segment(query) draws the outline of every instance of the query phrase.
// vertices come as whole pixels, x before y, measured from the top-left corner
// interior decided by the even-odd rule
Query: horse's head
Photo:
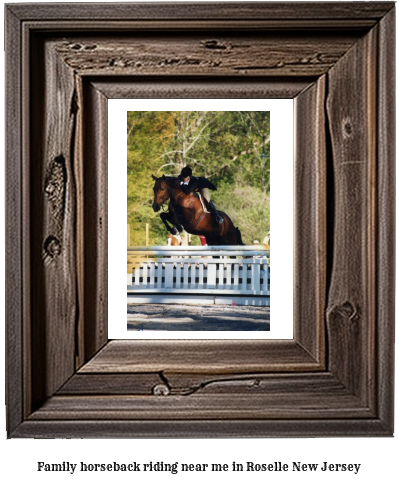
[[[155,182],[153,189],[154,193],[154,197],[152,207],[154,212],[159,211],[163,203],[165,203],[170,197],[169,186],[166,177],[163,175],[162,177],[158,178],[152,175]]]

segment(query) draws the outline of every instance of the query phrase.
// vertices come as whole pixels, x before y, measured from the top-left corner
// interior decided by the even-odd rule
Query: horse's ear
[[[165,181],[166,176],[165,178],[165,175],[162,175],[162,177]]]
[[[153,175],[151,175],[154,181],[155,180],[158,179]]]

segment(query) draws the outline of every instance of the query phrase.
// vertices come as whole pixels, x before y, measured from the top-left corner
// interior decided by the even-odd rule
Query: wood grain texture
[[[32,262],[32,312],[33,318],[31,351],[32,355],[32,404],[38,404],[51,395],[71,376],[75,369],[75,329],[79,311],[76,295],[77,270],[76,261],[76,173],[74,153],[77,108],[75,79],[72,71],[59,58],[50,46],[38,40],[33,46],[36,68],[32,70],[31,113],[33,122],[31,126],[31,158],[36,168],[31,172],[32,182],[31,188]],[[44,86],[42,79],[53,79],[58,82]],[[51,111],[45,107],[55,107]]]
[[[162,384],[166,386],[160,374],[147,374],[143,373],[137,374],[121,374],[117,373],[107,374],[89,374],[77,373],[59,390],[59,395],[115,395],[119,394],[128,395],[149,395],[153,394],[154,387],[158,386]],[[162,388],[158,388],[162,393]]]
[[[7,131],[7,307],[8,433],[10,437],[196,437],[280,436],[391,436],[393,431],[393,362],[394,290],[393,262],[394,246],[394,130],[393,95],[394,3],[378,2],[299,3],[191,4],[183,11],[177,4],[135,4],[7,5],[7,114],[19,128]],[[107,224],[106,191],[106,104],[108,97],[156,97],[296,98],[296,238],[309,238],[307,248],[295,247],[296,271],[304,275],[305,282],[294,281],[305,289],[296,293],[294,341],[106,341],[107,309],[106,287]]]
[[[291,340],[272,341],[266,340],[169,340],[112,340],[90,361],[81,368],[79,372],[88,373],[102,373],[117,372],[121,373],[152,372],[161,372],[165,374],[171,372],[181,372],[203,374],[223,374],[237,372],[256,372],[280,370],[316,370],[320,368],[320,364],[305,350],[297,343]]]
[[[295,339],[320,362],[324,364],[326,354],[325,343],[324,315],[326,295],[327,235],[326,220],[327,204],[325,125],[326,78],[322,76],[311,86],[295,98],[294,108],[296,140],[294,158],[295,183],[294,194],[295,215],[294,220],[294,317]],[[307,299],[310,295],[314,299]]]
[[[158,373],[90,373],[80,372],[74,375],[59,391],[56,395],[116,395],[131,396],[156,395],[173,395],[186,396],[198,393],[210,395],[215,394],[225,394],[234,395],[242,393],[264,395],[274,395],[275,400],[278,395],[287,394],[287,390],[299,394],[306,390],[309,394],[309,400],[312,392],[331,394],[346,394],[345,387],[331,374],[327,372],[313,373],[306,372],[284,373],[254,373],[224,374],[180,373],[165,371]],[[324,407],[328,406],[329,401],[326,397],[326,403]]]
[[[375,321],[374,285],[375,279],[375,209],[374,205],[375,171],[375,91],[375,29],[365,36],[328,73],[328,97],[327,104],[328,124],[331,141],[331,157],[334,189],[332,197],[334,202],[333,225],[332,261],[327,314],[330,370],[336,374],[351,391],[369,404],[375,377],[368,361],[374,347]]]
[[[320,419],[293,418],[280,420],[274,419],[256,420],[252,419],[231,421],[218,419],[198,421],[193,419],[194,415],[190,419],[174,421],[170,419],[164,420],[134,420],[112,419],[108,421],[78,420],[64,420],[57,419],[49,420],[25,421],[15,433],[14,438],[99,438],[104,439],[113,438],[246,438],[317,437],[381,437],[390,435],[390,431],[386,429],[381,429],[381,422],[377,419],[369,419],[357,420],[341,418],[333,419],[324,418]]]
[[[198,34],[194,32],[187,37],[187,33],[180,35],[170,32],[166,34],[155,33],[153,37],[146,34],[119,36],[115,41],[111,38],[95,36],[81,38],[77,36],[69,41],[57,42],[55,48],[66,64],[83,75],[98,76],[112,75],[135,76],[155,75],[159,76],[194,75],[251,77],[256,76],[282,77],[299,76],[318,76],[326,72],[356,42],[357,34],[347,33],[338,36],[327,33],[310,35],[302,33],[292,33],[284,36],[261,32],[257,34],[241,32],[233,35],[223,34]]]
[[[288,420],[293,417],[305,419],[314,419],[314,408],[318,410],[317,419],[332,419],[343,418],[372,419],[373,415],[371,411],[360,404],[357,398],[344,392],[340,393],[335,389],[318,393],[314,391],[308,392],[274,394],[259,394],[249,391],[245,393],[242,389],[232,391],[236,398],[233,404],[230,394],[196,394],[189,396],[133,396],[123,395],[113,396],[109,395],[89,396],[80,395],[72,396],[55,396],[47,401],[44,406],[30,416],[29,421],[52,420],[95,420],[99,421],[122,420],[149,420],[153,418],[160,420],[186,420],[191,419],[212,421],[223,419],[229,421],[268,419],[284,419]]]
[[[108,218],[108,169],[107,165],[108,155],[108,130],[107,99],[102,92],[94,88],[92,82],[84,84],[83,95],[84,117],[84,146],[83,150],[84,168],[84,191],[83,197],[84,213],[83,238],[85,243],[84,252],[84,301],[85,307],[83,336],[84,334],[84,351],[80,365],[84,363],[108,342]]]
[[[197,388],[187,388],[187,374],[129,374],[128,378],[120,374],[78,374],[37,412],[31,415],[30,420],[36,421],[60,418],[67,420],[106,420],[115,419],[146,420],[156,415],[158,419],[183,420],[194,416],[198,419],[214,420],[223,418],[227,420],[253,419],[314,418],[314,410],[318,410],[317,418],[373,418],[373,411],[360,404],[359,398],[349,393],[340,381],[328,373],[281,373],[277,374],[254,375],[210,376],[203,382],[193,376],[197,383]],[[165,394],[156,394],[157,389],[162,384],[165,388]],[[121,394],[120,386],[122,382],[126,387]],[[151,392],[146,389],[149,384],[153,384]]]
[[[6,321],[6,335],[7,357],[6,366],[7,374],[6,395],[8,404],[7,411],[7,422],[11,430],[17,427],[22,421],[24,414],[24,363],[22,363],[24,332],[23,327],[26,317],[26,300],[28,293],[27,277],[24,271],[26,264],[26,232],[29,228],[26,213],[26,202],[23,198],[26,175],[23,170],[22,160],[23,156],[23,149],[20,143],[22,136],[22,119],[21,74],[22,66],[11,61],[12,57],[17,57],[21,49],[22,43],[19,21],[13,13],[6,9],[6,27],[5,48],[8,54],[5,66],[8,76],[6,80],[6,90],[8,94],[5,106],[5,116],[10,126],[14,127],[14,131],[7,136],[5,149],[6,171],[5,176],[7,183],[5,199],[6,222],[16,221],[19,225],[7,225],[5,236],[5,271],[7,276],[5,317]]]
[[[311,78],[294,78],[288,79],[284,78],[272,79],[263,77],[247,79],[225,78],[212,80],[208,78],[194,77],[170,77],[164,78],[154,77],[129,76],[115,78],[109,77],[92,77],[92,86],[101,92],[107,99],[128,98],[164,98],[168,99],[189,98],[227,98],[231,99],[242,98],[244,92],[251,98],[270,99],[281,98],[294,98],[315,81]]]
[[[356,2],[355,6],[348,2],[332,2],[320,4],[305,3],[300,7],[293,8],[292,4],[285,2],[262,3],[250,2],[240,3],[226,2],[222,4],[209,2],[205,3],[187,3],[183,9],[181,5],[172,3],[142,4],[137,3],[123,4],[82,4],[78,5],[52,4],[38,4],[33,8],[25,4],[8,6],[9,10],[21,20],[70,20],[75,21],[84,19],[93,21],[102,20],[119,20],[136,19],[153,21],[157,19],[179,21],[183,23],[192,19],[200,19],[204,21],[221,20],[233,20],[248,21],[262,19],[269,19],[283,23],[289,20],[306,25],[311,21],[352,21],[363,25],[368,20],[376,22],[384,16],[393,6],[393,2]]]
[[[378,283],[376,301],[378,327],[376,331],[377,346],[376,351],[376,357],[386,356],[386,360],[381,363],[377,371],[377,381],[378,392],[377,405],[379,417],[393,430],[394,420],[393,400],[394,382],[394,355],[395,333],[393,323],[395,323],[395,288],[393,284],[395,280],[395,181],[396,169],[395,145],[391,142],[396,138],[395,125],[395,38],[395,11],[391,10],[384,18],[379,25],[379,43],[381,50],[378,61],[378,76],[377,81],[379,88],[377,103],[378,116],[377,149],[377,166],[376,170],[377,188],[377,206],[378,210],[377,231],[376,283]]]

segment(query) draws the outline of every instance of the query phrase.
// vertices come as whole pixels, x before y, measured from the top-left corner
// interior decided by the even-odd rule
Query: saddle
[[[201,194],[196,192],[195,194],[199,199],[202,207],[202,211],[200,215],[197,220],[198,221],[192,222],[190,222],[190,226],[192,231],[203,219],[206,215],[208,213],[210,213],[210,211],[208,211],[207,207]]]

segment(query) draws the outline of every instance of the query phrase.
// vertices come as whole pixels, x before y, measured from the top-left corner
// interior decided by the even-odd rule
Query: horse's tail
[[[240,231],[238,227],[236,227],[236,229],[237,241],[238,245],[245,245],[242,240],[241,232]]]

